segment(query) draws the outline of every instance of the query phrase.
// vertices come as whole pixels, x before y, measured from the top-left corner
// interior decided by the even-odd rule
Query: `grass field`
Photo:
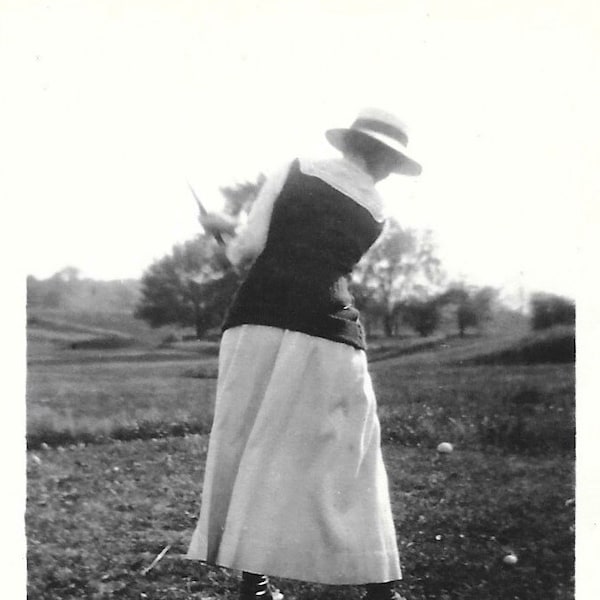
[[[401,345],[374,353],[371,370],[378,398],[383,442],[405,579],[398,589],[410,600],[573,599],[574,521],[574,368],[572,364],[476,365],[466,359],[506,346],[507,339],[446,340],[417,351]],[[185,599],[227,598],[236,596],[238,574],[190,562],[182,557],[197,516],[216,383],[214,351],[190,353],[187,359],[176,358],[182,347],[170,349],[170,360],[129,358],[103,362],[85,361],[85,351],[55,362],[32,362],[28,372],[28,502],[27,511],[29,598],[42,600],[70,598]],[[288,599],[358,600],[361,589],[319,586],[280,580]],[[455,452],[439,456],[435,449],[440,440],[454,443]],[[168,545],[166,556],[146,575],[141,572]],[[512,568],[502,564],[503,556],[512,550],[520,559]]]
[[[238,574],[190,562],[182,557],[198,514],[200,485],[208,440],[206,434],[185,437],[120,443],[29,453],[29,508],[28,513],[30,598],[128,598],[175,599],[235,597]],[[411,600],[448,598],[489,599],[514,598],[527,599],[572,598],[573,550],[573,484],[570,462],[563,457],[531,457],[459,449],[448,457],[440,457],[430,448],[409,448],[389,443],[384,446],[405,577],[400,589]],[[359,598],[359,591],[279,581],[288,598]],[[145,576],[140,573],[166,545],[172,545],[166,557]],[[521,561],[510,569],[501,562],[508,550],[516,552]]]
[[[574,370],[572,365],[538,365],[512,366],[457,364],[431,359],[461,355],[474,342],[456,340],[454,348],[426,352],[373,361],[371,371],[377,391],[384,437],[404,445],[435,444],[442,436],[471,449],[492,445],[508,450],[536,451],[573,449],[574,431]],[[112,362],[66,362],[33,364],[28,372],[28,444],[32,450],[43,444],[54,445],[117,439],[148,438],[187,433],[208,433],[212,419],[217,358],[190,354],[186,360],[123,360]],[[163,358],[174,358],[167,353]]]

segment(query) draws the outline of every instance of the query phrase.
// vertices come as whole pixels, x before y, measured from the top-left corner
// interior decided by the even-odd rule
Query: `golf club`
[[[198,206],[199,211],[200,215],[204,215],[208,214],[208,212],[200,200],[198,196],[193,188],[188,181],[188,186]],[[215,239],[220,245],[224,246],[225,242],[222,236],[219,232],[212,232],[212,234]]]

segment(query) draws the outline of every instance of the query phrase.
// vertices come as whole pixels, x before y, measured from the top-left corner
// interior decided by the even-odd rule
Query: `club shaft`
[[[192,186],[188,183],[191,192],[197,204],[199,211],[200,215],[204,216],[208,214],[208,212],[200,200]],[[216,241],[221,245],[225,245],[225,242],[222,236],[219,232],[213,232],[212,234]]]

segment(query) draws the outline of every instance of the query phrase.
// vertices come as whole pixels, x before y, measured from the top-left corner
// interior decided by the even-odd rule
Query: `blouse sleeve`
[[[246,222],[239,226],[236,231],[236,235],[226,248],[226,254],[231,263],[236,266],[248,261],[253,261],[263,250],[266,242],[274,203],[280,193],[287,178],[291,164],[288,163],[265,181],[251,209]]]

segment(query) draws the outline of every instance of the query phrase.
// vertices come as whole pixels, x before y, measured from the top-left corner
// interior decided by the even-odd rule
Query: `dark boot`
[[[394,590],[394,582],[387,582],[383,583],[366,584],[366,594],[362,600],[404,600],[406,599]]]
[[[240,589],[240,600],[283,600],[284,597],[282,593],[270,583],[268,577],[264,575],[251,573],[243,571]]]

